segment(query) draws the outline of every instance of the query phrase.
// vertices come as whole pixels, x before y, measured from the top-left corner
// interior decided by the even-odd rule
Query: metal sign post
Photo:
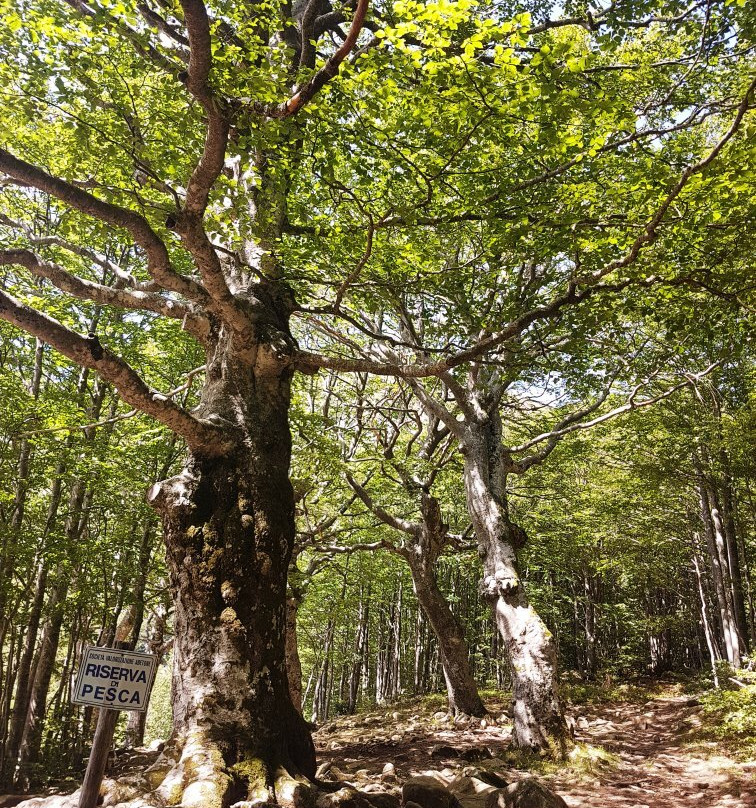
[[[89,647],[85,649],[74,687],[72,703],[99,707],[99,714],[91,751],[79,798],[79,808],[96,808],[118,717],[120,710],[146,711],[157,665],[157,656],[127,651],[128,644],[117,642],[114,648]]]

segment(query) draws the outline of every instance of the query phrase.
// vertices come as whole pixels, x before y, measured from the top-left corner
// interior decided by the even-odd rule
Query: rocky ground
[[[471,719],[455,723],[442,711],[427,716],[418,707],[337,719],[316,732],[321,778],[347,783],[364,792],[385,792],[401,798],[401,784],[414,777],[432,778],[453,793],[464,808],[492,808],[490,795],[504,782],[511,784],[534,778],[559,795],[570,808],[743,808],[756,808],[756,762],[737,762],[716,743],[700,741],[701,709],[694,697],[664,695],[641,704],[627,703],[570,708],[570,719],[574,721],[577,746],[569,763],[561,767],[513,755],[508,749],[511,728],[500,704],[487,705],[494,708],[494,721]],[[538,807],[549,804],[540,798],[524,801]]]
[[[317,808],[446,808],[693,808],[756,808],[756,762],[738,761],[716,742],[702,740],[702,710],[696,699],[666,692],[643,703],[620,702],[569,708],[577,744],[569,762],[561,766],[509,751],[511,727],[502,701],[488,700],[489,719],[451,719],[435,701],[419,701],[397,708],[334,719],[314,733],[320,762],[317,778],[322,789]],[[115,777],[151,763],[158,753],[144,750],[119,756],[110,775]],[[0,795],[0,807],[18,804],[18,797],[8,803]],[[61,794],[61,806],[69,804]],[[41,804],[31,800],[26,805]]]

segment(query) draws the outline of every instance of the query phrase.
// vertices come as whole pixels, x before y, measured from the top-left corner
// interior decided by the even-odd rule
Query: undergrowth
[[[700,697],[706,719],[699,733],[700,740],[706,739],[718,741],[738,760],[756,760],[756,673],[739,672],[737,678],[746,686],[736,686],[730,689],[710,690]]]

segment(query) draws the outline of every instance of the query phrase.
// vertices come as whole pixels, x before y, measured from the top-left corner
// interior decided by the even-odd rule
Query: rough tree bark
[[[287,677],[291,701],[298,713],[302,714],[302,669],[298,649],[297,624],[298,610],[301,602],[295,596],[287,597],[286,614],[286,629],[285,652]]]
[[[384,548],[400,555],[409,566],[417,599],[436,637],[447,691],[450,713],[480,716],[486,715],[486,709],[480,697],[469,662],[469,651],[462,626],[453,613],[437,582],[435,566],[449,539],[448,526],[443,520],[439,501],[420,485],[414,485],[405,476],[405,484],[410,490],[420,488],[420,521],[412,522],[393,516],[374,501],[366,490],[347,473],[347,479],[357,495],[382,521],[399,531],[403,538],[401,544],[384,543]]]
[[[174,749],[180,756],[178,768],[158,792],[165,798],[174,799],[177,786],[181,791],[180,801],[183,807],[222,803],[229,791],[241,794],[237,799],[280,798],[275,786],[276,774],[282,769],[313,777],[316,763],[309,729],[291,701],[285,668],[286,576],[294,544],[294,496],[288,475],[291,445],[288,421],[291,369],[276,357],[278,352],[259,335],[257,361],[252,367],[237,358],[231,337],[222,330],[207,354],[207,380],[200,407],[203,418],[234,428],[234,447],[220,457],[192,451],[180,475],[153,486],[148,498],[161,514],[174,599],[175,628],[173,689]],[[257,297],[267,296],[267,311],[278,315],[273,330],[277,336],[287,335],[291,301],[283,285],[256,289]]]
[[[481,698],[469,662],[469,651],[462,625],[452,611],[438,584],[434,568],[440,553],[446,543],[448,526],[443,523],[439,502],[429,494],[423,494],[422,501],[423,520],[417,542],[408,548],[405,556],[411,571],[414,592],[437,638],[450,709],[450,713],[485,716],[486,710]]]

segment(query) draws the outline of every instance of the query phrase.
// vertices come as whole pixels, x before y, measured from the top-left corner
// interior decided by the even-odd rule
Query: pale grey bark
[[[516,746],[527,749],[547,749],[560,756],[565,754],[569,736],[558,688],[556,650],[552,634],[529,602],[519,571],[517,553],[526,538],[523,530],[511,520],[506,499],[507,459],[501,441],[501,423],[497,410],[491,410],[485,419],[468,424],[462,446],[464,461],[464,479],[468,510],[478,543],[483,565],[482,592],[492,603],[497,626],[507,653],[512,681],[513,739]]]

